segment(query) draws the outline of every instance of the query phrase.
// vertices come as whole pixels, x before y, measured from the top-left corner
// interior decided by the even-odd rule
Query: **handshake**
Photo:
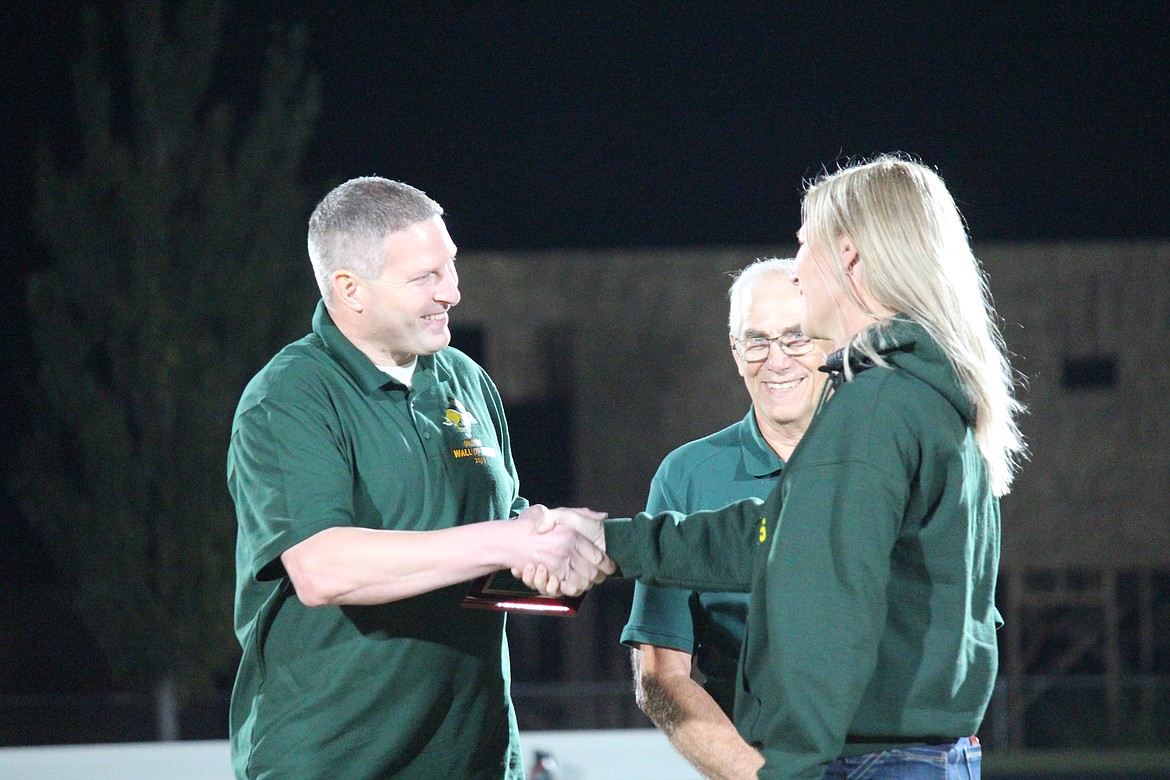
[[[548,596],[577,596],[602,581],[616,570],[616,565],[605,553],[604,521],[608,515],[583,508],[548,508],[542,505],[531,505],[514,518],[519,538],[515,551],[519,560],[510,567],[513,576],[523,581],[525,585]]]

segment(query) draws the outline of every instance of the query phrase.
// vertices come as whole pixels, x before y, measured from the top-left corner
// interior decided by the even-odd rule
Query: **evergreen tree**
[[[29,279],[28,298],[37,371],[34,429],[17,488],[23,510],[44,540],[58,580],[122,686],[156,692],[161,739],[178,737],[175,715],[186,693],[207,689],[238,655],[232,629],[235,523],[225,484],[225,457],[234,405],[246,381],[278,347],[302,332],[314,295],[304,256],[304,225],[309,205],[299,172],[318,112],[319,83],[305,68],[305,34],[296,29],[273,32],[259,79],[242,109],[224,96],[232,85],[220,62],[224,11],[220,3],[131,0],[124,9],[122,39],[110,35],[94,9],[83,14],[84,49],[73,70],[79,137],[76,150],[44,149],[38,169],[36,221],[52,261]]]

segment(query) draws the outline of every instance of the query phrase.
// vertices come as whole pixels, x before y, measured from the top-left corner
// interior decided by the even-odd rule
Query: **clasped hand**
[[[531,524],[527,535],[524,560],[511,568],[512,575],[524,581],[525,585],[549,596],[573,596],[581,594],[616,570],[615,564],[605,553],[604,521],[607,514],[583,508],[561,508],[549,509],[541,505],[532,505],[521,512],[515,521]]]

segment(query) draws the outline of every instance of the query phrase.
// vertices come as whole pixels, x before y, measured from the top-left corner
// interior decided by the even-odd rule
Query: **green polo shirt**
[[[236,630],[243,652],[231,705],[232,756],[238,778],[523,778],[517,727],[509,696],[509,670],[503,615],[459,607],[465,584],[383,605],[307,608],[299,601],[279,558],[285,550],[326,528],[340,526],[422,531],[511,516],[527,505],[520,496],[501,401],[489,376],[474,362],[452,347],[419,359],[410,390],[381,371],[342,335],[319,303],[310,335],[282,349],[246,387],[237,409],[228,456],[228,482],[238,516]]]
[[[730,592],[697,592],[685,589],[653,586],[637,581],[630,616],[620,638],[626,645],[649,644],[694,654],[696,665],[704,678],[703,687],[731,718],[733,710],[736,672],[746,623],[749,594]],[[666,455],[652,481],[646,511],[650,515],[672,510],[687,514],[702,510],[715,509],[748,497],[766,498],[780,478],[783,462],[762,436],[752,409],[742,420],[712,435],[687,443]]]

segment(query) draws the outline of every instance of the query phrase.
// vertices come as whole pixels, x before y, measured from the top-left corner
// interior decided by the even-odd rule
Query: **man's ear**
[[[361,293],[361,280],[354,272],[348,269],[339,269],[333,273],[330,280],[333,293],[333,300],[336,305],[347,307],[356,313],[361,313],[364,309],[364,304]]]

